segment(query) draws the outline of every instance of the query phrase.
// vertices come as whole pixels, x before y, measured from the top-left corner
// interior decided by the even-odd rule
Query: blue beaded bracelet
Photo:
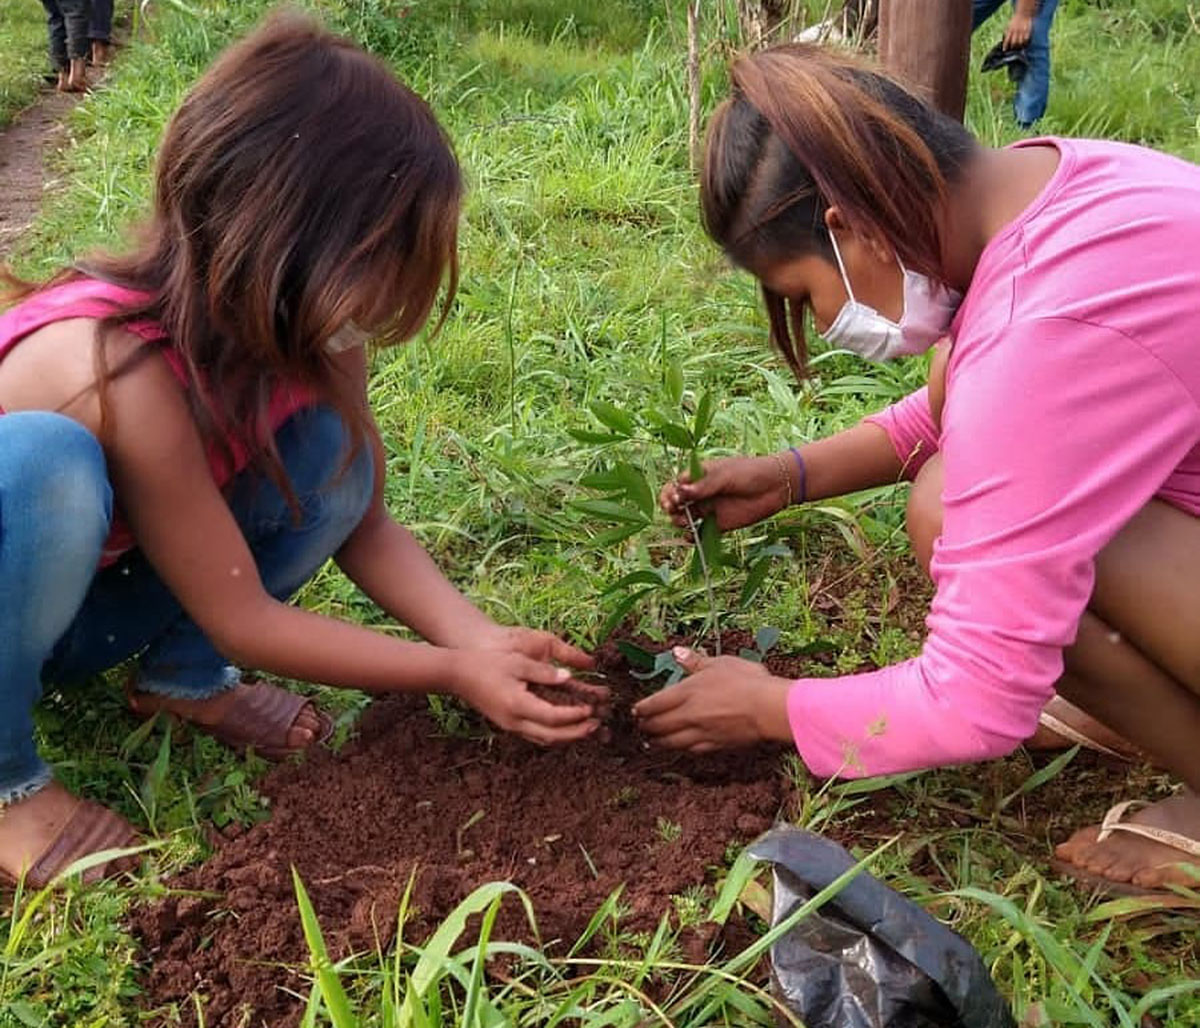
[[[806,478],[806,464],[803,457],[797,447],[790,447],[789,450],[796,462],[798,473],[798,477],[796,495],[793,504],[801,504],[805,502],[807,497]]]

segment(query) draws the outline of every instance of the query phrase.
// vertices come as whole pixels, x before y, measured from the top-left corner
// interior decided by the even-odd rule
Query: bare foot
[[[86,58],[71,58],[65,91],[79,93],[89,92],[89,86],[86,74]]]
[[[110,57],[110,45],[107,41],[99,40],[93,40],[91,44],[91,63],[97,67],[104,67],[108,65]]]
[[[1162,889],[1169,885],[1179,885],[1191,888],[1200,887],[1200,856],[1190,855],[1174,847],[1124,831],[1116,830],[1102,842],[1098,840],[1100,826],[1091,826],[1080,830],[1056,848],[1056,857],[1074,867],[1116,883],[1129,884],[1144,889]],[[1200,844],[1200,796],[1191,792],[1184,792],[1138,810],[1124,819],[1128,823],[1149,826],[1177,833]],[[1179,865],[1192,865],[1191,874],[1187,867]]]
[[[89,853],[130,844],[135,838],[134,829],[123,820],[94,804],[85,804],[57,782],[52,782],[31,796],[6,807],[0,812],[0,872],[15,881],[34,867],[56,845],[59,851],[54,858],[59,866],[38,871],[48,871],[51,877]],[[68,844],[64,831],[75,816],[89,811],[100,815],[100,819],[76,823],[76,838]],[[93,879],[103,876],[104,868],[96,868],[86,876]],[[30,879],[29,885],[40,887],[46,883]]]
[[[65,69],[60,69],[57,74],[56,90],[60,92],[69,92],[69,72]]]
[[[232,689],[223,692],[211,698],[202,700],[187,700],[171,698],[148,692],[130,691],[129,698],[130,706],[141,716],[148,717],[161,710],[200,727],[210,727],[221,723],[239,691],[249,689],[248,683],[240,683]],[[287,731],[286,744],[288,748],[301,751],[312,745],[321,733],[322,723],[315,707],[310,702],[302,708]]]
[[[1056,751],[1068,749],[1082,739],[1088,740],[1084,744],[1087,748],[1098,749],[1129,759],[1139,759],[1141,755],[1136,747],[1122,736],[1060,696],[1055,696],[1043,709],[1043,717],[1052,723],[1041,723],[1034,735],[1025,741],[1025,748],[1036,751]],[[1050,726],[1056,720],[1078,737],[1066,734]]]

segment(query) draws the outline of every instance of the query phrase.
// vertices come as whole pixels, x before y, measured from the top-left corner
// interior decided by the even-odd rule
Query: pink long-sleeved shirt
[[[1005,754],[1034,732],[1094,587],[1094,558],[1134,514],[1155,496],[1200,518],[1200,167],[1149,150],[1108,142],[1054,139],[1017,145],[1056,145],[1062,159],[1040,197],[986,246],[955,322],[940,431],[933,421],[924,389],[869,420],[883,428],[912,473],[934,451],[943,454],[945,523],[930,566],[936,589],[920,657],[876,672],[834,679],[800,679],[789,693],[789,714],[797,748],[814,774],[854,777],[981,760]]]

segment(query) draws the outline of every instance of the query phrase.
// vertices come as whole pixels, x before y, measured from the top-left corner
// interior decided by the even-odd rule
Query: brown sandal
[[[45,888],[73,864],[83,858],[105,850],[126,848],[136,844],[138,837],[135,828],[118,814],[95,802],[80,799],[75,809],[54,840],[26,872],[24,876],[25,887],[37,890]],[[81,878],[86,885],[129,869],[129,859],[118,858],[103,862],[84,871]],[[0,877],[10,885],[17,885],[17,880],[9,872],[0,870]]]
[[[333,733],[333,720],[313,704],[312,700],[269,682],[243,683],[225,712],[222,720],[210,726],[189,721],[193,729],[207,734],[238,752],[253,749],[254,753],[266,760],[276,762],[305,751],[308,747],[326,743]],[[287,746],[287,736],[304,707],[311,707],[318,718],[318,727],[312,743],[304,747]],[[152,716],[138,710],[137,694],[131,681],[125,688],[131,709],[142,717]]]

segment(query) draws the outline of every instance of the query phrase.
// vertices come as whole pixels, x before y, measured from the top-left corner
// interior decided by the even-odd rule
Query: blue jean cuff
[[[242,678],[240,670],[228,664],[221,672],[215,681],[209,681],[202,684],[186,683],[140,675],[135,678],[133,688],[135,692],[153,694],[171,699],[194,700],[208,699],[230,690],[238,685]]]
[[[32,796],[47,786],[53,780],[53,774],[49,767],[42,762],[34,775],[17,784],[0,787],[0,808],[19,802]]]

